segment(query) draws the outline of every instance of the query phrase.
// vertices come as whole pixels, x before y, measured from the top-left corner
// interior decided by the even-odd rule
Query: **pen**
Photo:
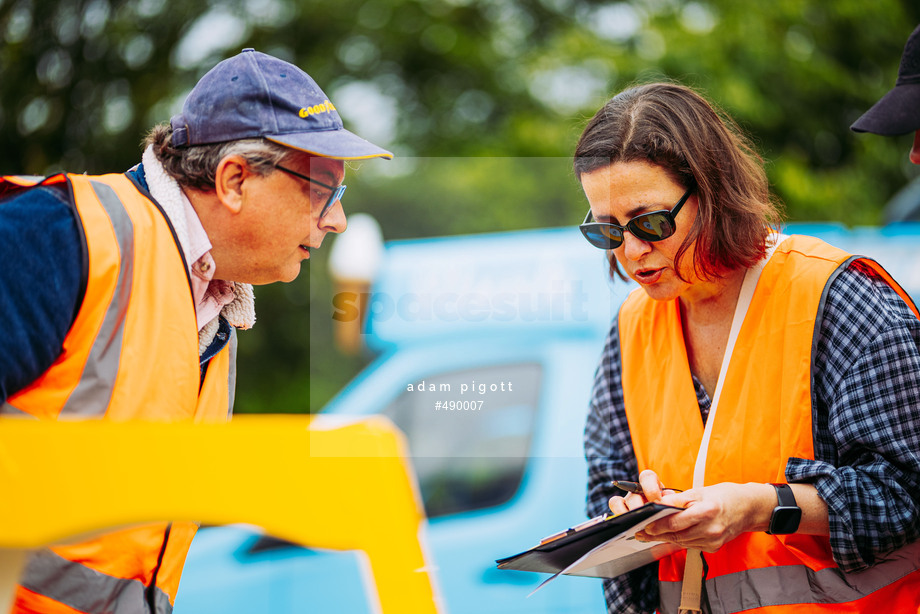
[[[643,494],[643,490],[641,486],[638,482],[613,480],[610,484],[614,487],[629,493],[639,494]],[[677,492],[684,492],[680,489],[666,487],[661,490],[671,490]]]

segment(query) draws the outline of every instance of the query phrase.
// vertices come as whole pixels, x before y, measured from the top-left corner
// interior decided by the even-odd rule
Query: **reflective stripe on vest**
[[[84,298],[72,327],[65,338],[61,357],[37,380],[5,401],[11,407],[40,418],[77,417],[104,417],[114,419],[225,421],[230,407],[230,358],[213,358],[203,385],[199,373],[197,322],[186,265],[172,229],[161,210],[124,175],[87,176],[71,175],[51,177],[41,185],[68,183],[84,233],[89,265]],[[8,180],[0,181],[0,195],[29,188]],[[16,413],[3,407],[2,414]]]
[[[124,175],[99,176],[61,175],[46,179],[41,185],[69,188],[85,237],[89,265],[83,302],[64,341],[62,354],[38,380],[0,404],[0,415],[53,419],[63,416],[81,418],[214,421],[227,421],[232,394],[231,343],[212,357],[203,383],[200,374],[197,321],[185,261],[165,214]],[[175,522],[163,551],[165,523],[123,529],[78,543],[52,547],[36,554],[35,565],[28,564],[12,612],[63,611],[67,608],[90,614],[145,612],[144,586],[155,586],[156,602],[169,604],[175,597],[184,560],[196,529],[193,523]],[[31,188],[27,182],[0,178],[0,196]],[[145,452],[138,449],[138,457],[124,462],[140,462]]]
[[[130,217],[113,189],[104,183],[90,180],[90,184],[111,222],[117,244],[119,265],[115,291],[104,315],[103,320],[88,355],[80,380],[60,411],[60,416],[89,417],[102,417],[108,408],[118,372],[128,303],[130,299],[134,273],[134,230]]]
[[[709,611],[713,614],[725,614],[748,611],[763,607],[786,606],[787,611],[800,610],[804,612],[912,612],[920,608],[916,574],[909,573],[920,566],[920,542],[915,542],[893,553],[890,560],[861,572],[845,574],[835,567],[816,570],[803,566],[779,566],[751,569],[718,577],[707,581],[710,596]],[[677,614],[681,591],[681,582],[660,582],[660,611],[664,614]]]
[[[823,291],[837,272],[852,262],[849,254],[809,237],[792,237],[781,243],[764,269],[738,337],[724,381],[707,457],[705,483],[784,482],[788,457],[814,459],[811,414],[811,367],[814,332],[822,310]],[[639,469],[654,469],[664,483],[687,490],[704,430],[686,352],[677,301],[654,301],[638,289],[622,305],[618,319],[626,412]],[[836,569],[827,537],[802,535],[772,536],[762,533],[745,533],[724,545],[717,553],[704,555],[708,568],[705,588],[714,608],[724,600],[734,605],[723,611],[741,611],[749,607],[748,592],[756,592],[761,603],[786,604],[789,595],[784,584],[774,584],[776,568],[801,579],[804,587],[835,573],[849,581],[849,576]],[[680,552],[659,562],[662,611],[677,611],[685,552]],[[873,568],[877,577],[887,577],[889,583],[869,597],[893,600],[898,591],[895,580],[920,568],[915,559],[897,552]],[[822,610],[823,584],[814,586],[804,611]],[[920,594],[920,577],[912,573],[913,589],[905,598],[916,600]],[[738,600],[720,593],[737,586],[741,596]],[[881,267],[869,260],[860,260],[882,274]],[[787,606],[782,611],[796,611],[798,606]],[[774,574],[766,584],[759,583]]]
[[[90,613],[149,614],[147,587],[138,580],[113,577],[68,560],[49,550],[43,550],[31,555],[20,583],[22,587],[39,595],[43,595],[78,611]],[[168,595],[158,588],[152,587],[156,614],[168,614],[173,608]]]
[[[23,418],[38,419],[37,417],[30,414],[4,402],[5,403],[0,404],[0,416],[21,417]]]

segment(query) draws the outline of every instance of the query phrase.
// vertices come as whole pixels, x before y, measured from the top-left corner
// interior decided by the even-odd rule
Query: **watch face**
[[[774,534],[790,534],[796,532],[799,526],[801,518],[801,509],[798,507],[785,507],[779,506],[774,509],[771,519],[769,533]]]

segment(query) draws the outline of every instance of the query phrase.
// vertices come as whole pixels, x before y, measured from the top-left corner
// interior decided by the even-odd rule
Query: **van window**
[[[512,499],[521,483],[529,454],[541,388],[542,368],[536,363],[516,363],[432,374],[422,380],[406,384],[406,390],[383,411],[407,436],[426,511],[429,518],[495,506]]]

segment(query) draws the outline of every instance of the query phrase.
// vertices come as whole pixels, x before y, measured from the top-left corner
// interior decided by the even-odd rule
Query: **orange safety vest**
[[[84,176],[60,174],[43,180],[14,177],[0,178],[0,198],[40,184],[69,190],[84,235],[88,266],[84,297],[74,322],[65,338],[61,355],[34,383],[0,403],[0,415],[48,419],[71,418],[210,422],[226,420],[232,407],[235,337],[210,360],[203,383],[199,361],[197,323],[187,266],[170,222],[154,200],[125,175]],[[146,611],[171,612],[187,550],[197,529],[193,522],[162,522],[116,531],[76,545],[56,546],[36,552],[28,562],[16,594],[12,613],[99,614]]]
[[[857,259],[812,237],[792,236],[781,243],[763,269],[737,339],[722,386],[718,412],[714,418],[705,469],[705,483],[785,482],[785,465],[790,457],[814,459],[811,378],[813,337],[823,306],[823,292],[834,277]],[[795,534],[774,536],[763,533],[745,533],[704,557],[707,568],[705,588],[713,612],[765,611],[774,612],[915,612],[920,604],[920,542],[906,546],[864,572],[842,573],[834,562],[828,537]],[[691,488],[695,463],[704,431],[685,348],[678,301],[655,301],[638,289],[622,304],[618,320],[625,408],[639,469],[654,469],[665,484],[684,489]],[[661,612],[678,612],[686,550],[659,561]],[[879,273],[920,316],[909,297],[876,262],[859,259]]]

